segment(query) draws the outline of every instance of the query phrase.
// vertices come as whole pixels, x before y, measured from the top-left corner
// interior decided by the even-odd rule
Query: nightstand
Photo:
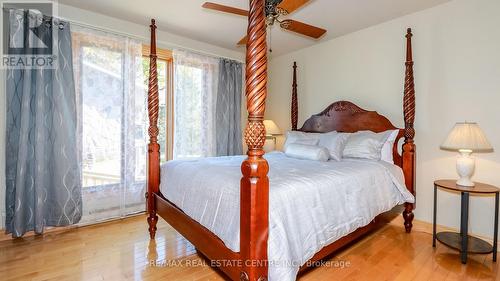
[[[461,254],[461,261],[464,265],[467,261],[467,253],[484,254],[493,253],[493,262],[496,262],[497,252],[498,219],[499,205],[499,195],[500,189],[491,185],[476,182],[474,187],[466,187],[457,185],[455,180],[438,180],[434,182],[434,200],[433,223],[433,247],[436,247],[436,240],[449,247],[458,250]],[[493,246],[489,243],[479,238],[467,235],[468,230],[469,194],[476,195],[482,195],[495,194],[495,216],[494,227]],[[461,196],[461,216],[460,233],[450,232],[442,232],[436,233],[437,196],[437,190],[439,189],[450,192],[460,192]]]

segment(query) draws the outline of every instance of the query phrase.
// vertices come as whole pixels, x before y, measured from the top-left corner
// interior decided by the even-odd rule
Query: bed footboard
[[[211,261],[211,265],[219,268],[225,272],[232,280],[238,280],[241,270],[242,265],[241,260],[240,253],[236,253],[227,248],[219,238],[199,223],[191,218],[160,194],[153,194],[154,199],[157,207],[157,214],[161,216],[165,221],[184,237],[197,247],[195,248]]]

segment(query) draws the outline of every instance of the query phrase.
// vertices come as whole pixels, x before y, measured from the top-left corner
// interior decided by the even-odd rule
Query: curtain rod
[[[63,17],[58,17],[61,19],[75,25],[82,27],[89,28],[104,32],[111,33],[115,35],[118,35],[127,37],[141,41],[144,44],[150,44],[148,37],[139,36],[111,29],[100,27],[85,23],[73,20],[68,19]],[[233,60],[244,64],[245,62],[238,59],[219,55],[208,52],[196,50],[197,49],[188,48],[177,44],[164,42],[159,40],[158,43],[160,43],[159,45],[165,46],[170,49],[176,49],[188,51],[201,55],[208,56],[216,58],[220,58]]]

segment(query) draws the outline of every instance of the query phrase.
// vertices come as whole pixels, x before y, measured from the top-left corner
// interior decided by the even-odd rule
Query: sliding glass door
[[[75,76],[79,108],[82,172],[83,215],[81,223],[89,223],[123,216],[144,211],[145,207],[146,143],[147,128],[146,103],[146,88],[144,84],[141,44],[129,38],[84,28],[75,28],[73,32],[73,53],[75,64]]]

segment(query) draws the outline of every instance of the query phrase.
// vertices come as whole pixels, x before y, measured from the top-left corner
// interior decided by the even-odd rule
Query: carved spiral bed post
[[[297,130],[298,116],[298,107],[297,86],[297,64],[298,63],[294,62],[293,67],[293,76],[292,91],[291,112],[291,116],[292,130],[295,131]]]
[[[413,35],[411,30],[409,27],[406,34],[407,42],[406,63],[404,95],[404,101],[403,105],[404,113],[405,128],[404,132],[405,140],[403,145],[402,160],[403,171],[405,175],[406,185],[409,190],[415,195],[416,162],[416,147],[414,143],[415,129],[414,131],[415,108],[415,94],[414,81],[413,66],[414,64],[412,56],[412,42],[411,40]],[[414,214],[413,215],[414,204],[409,203],[405,203],[405,209],[403,212],[405,230],[409,233],[411,231]]]
[[[241,165],[242,177],[240,185],[240,251],[243,263],[243,270],[240,275],[240,280],[261,281],[267,280],[268,271],[267,254],[269,197],[269,181],[267,175],[269,169],[267,161],[263,158],[264,152],[263,147],[265,140],[265,127],[263,123],[267,90],[267,61],[266,28],[264,9],[266,0],[250,0],[250,6],[248,20],[246,59],[246,90],[248,121],[245,131],[245,140],[248,147],[247,158]]]
[[[148,169],[147,192],[146,196],[147,200],[148,221],[149,227],[150,238],[154,239],[156,231],[156,226],[158,219],[156,212],[154,193],[159,192],[160,170],[160,147],[157,141],[159,131],[158,127],[159,105],[157,67],[156,42],[156,27],[155,20],[152,18],[150,27],[151,29],[150,60],[149,71],[148,96],[148,105],[149,125],[148,132],[150,140],[148,147]]]

